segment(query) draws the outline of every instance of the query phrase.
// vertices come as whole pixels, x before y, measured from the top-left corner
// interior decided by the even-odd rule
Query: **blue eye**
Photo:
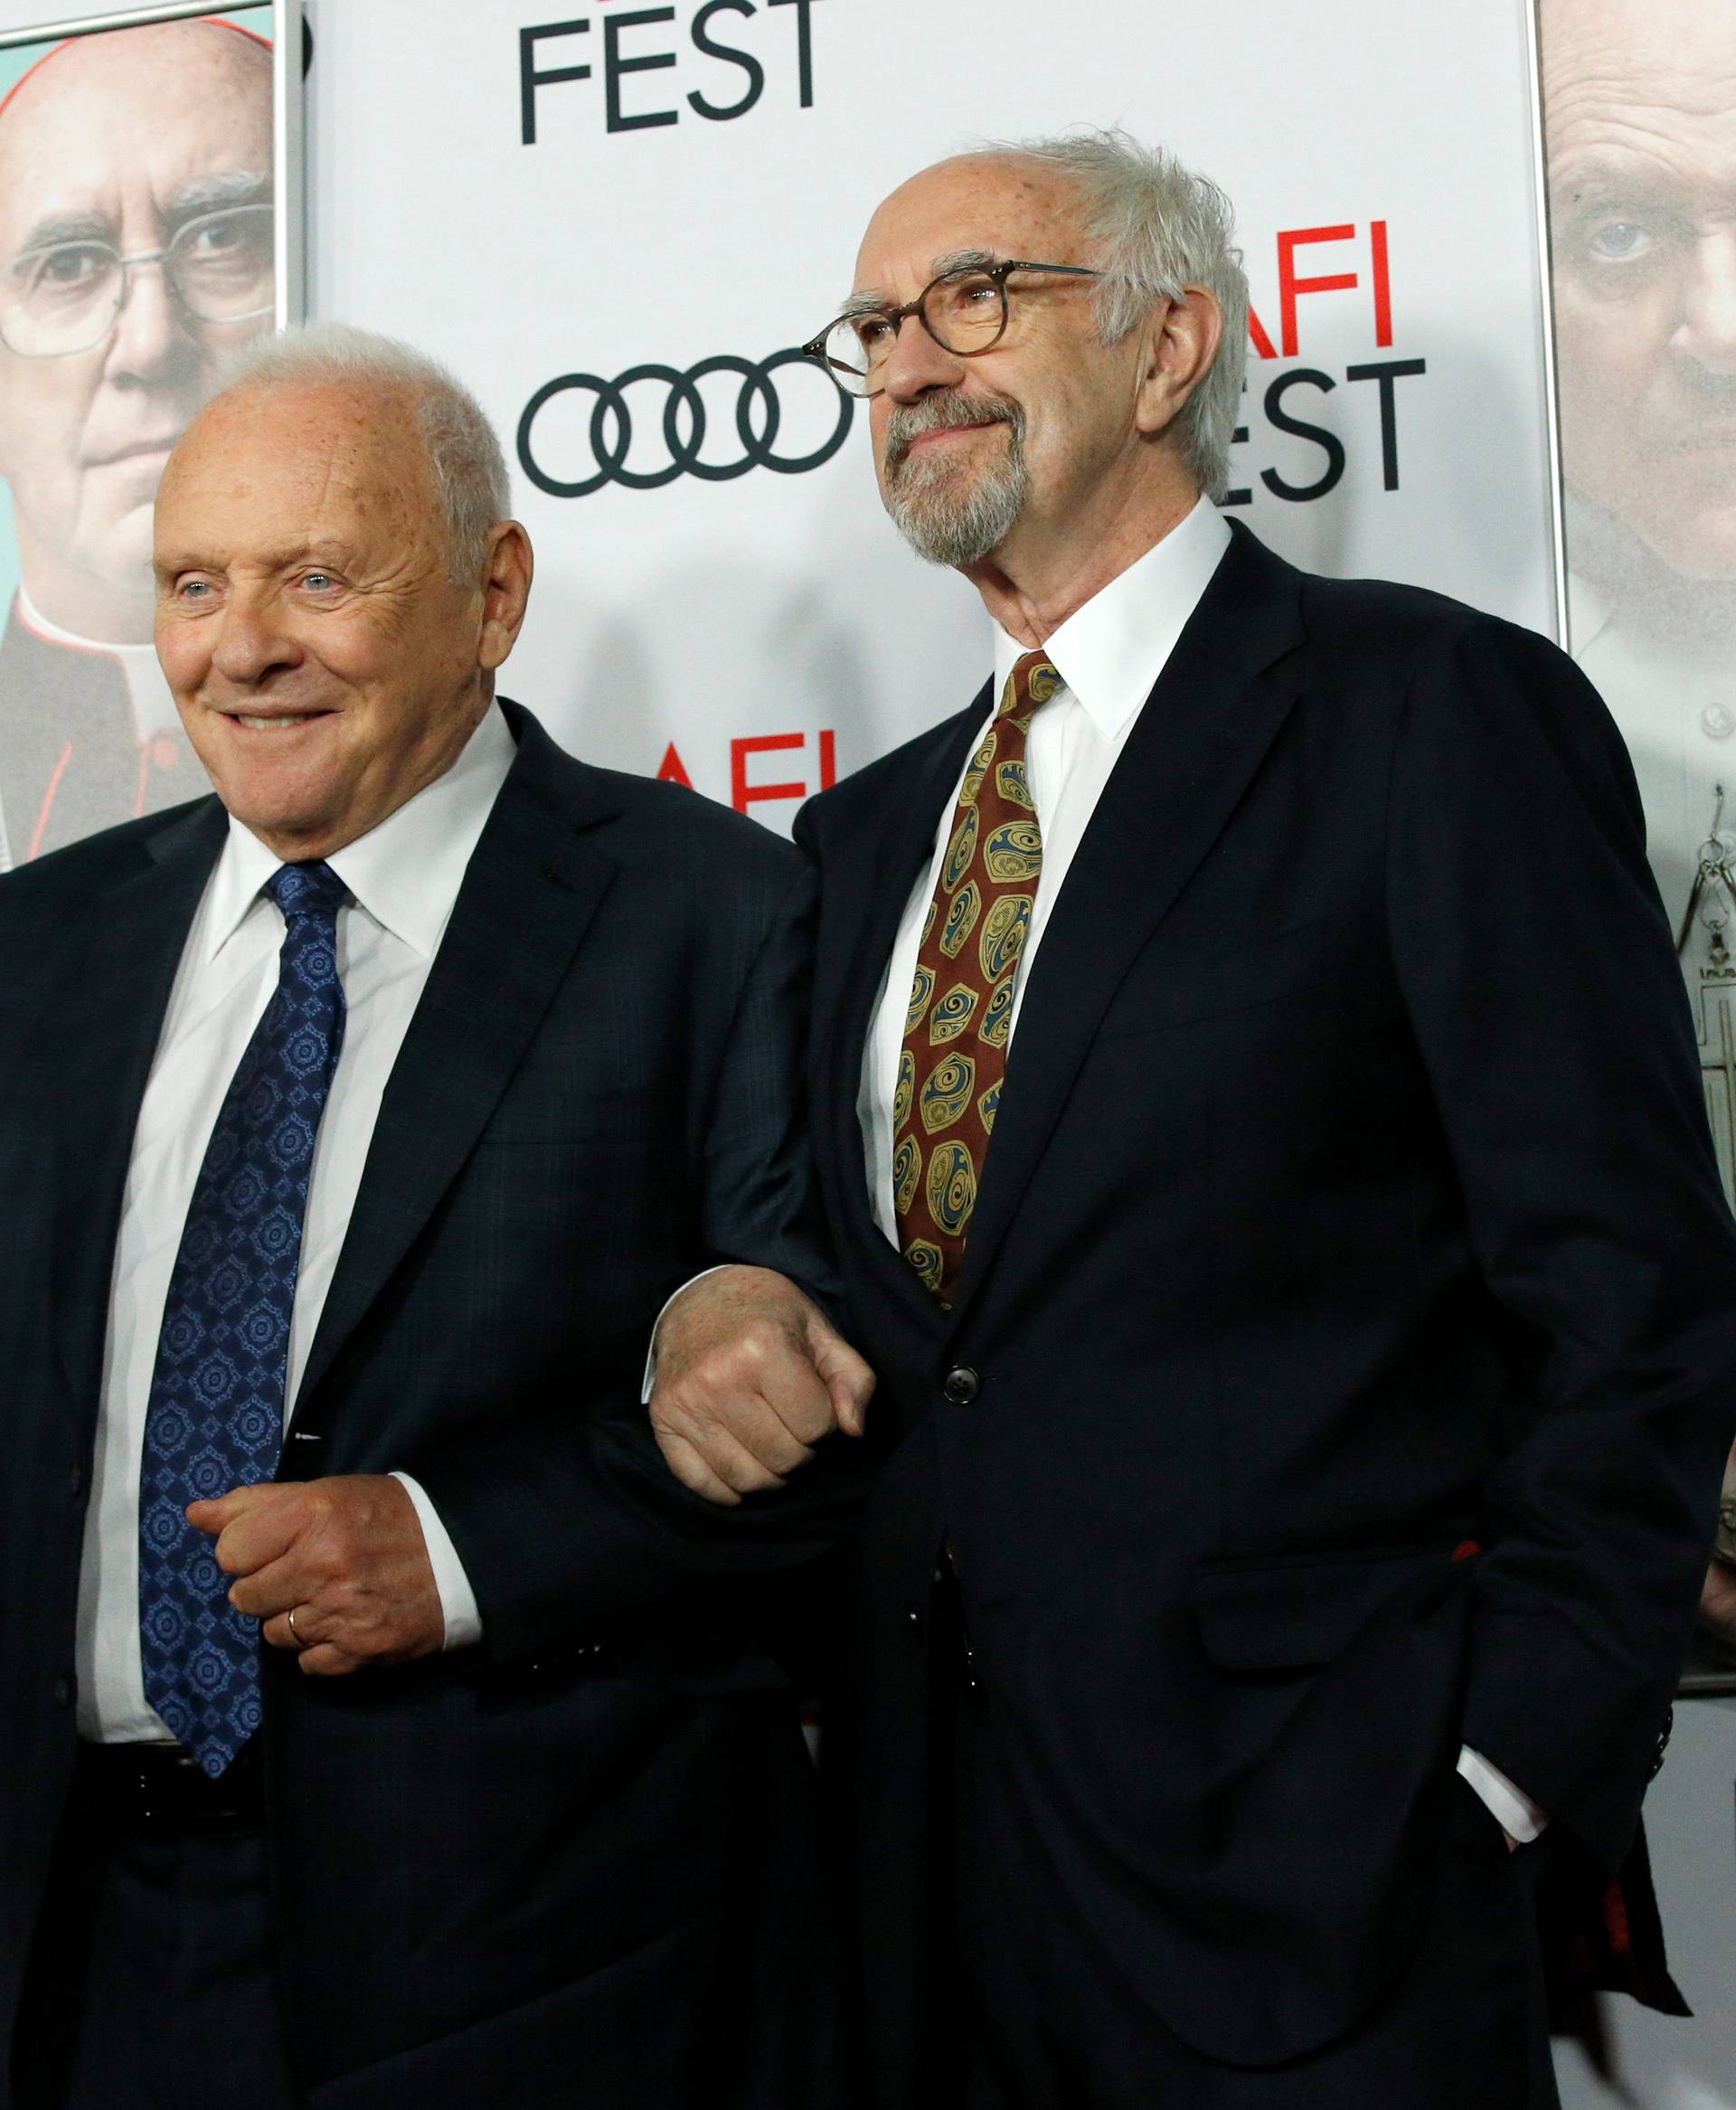
[[[1635,222],[1618,220],[1600,224],[1589,237],[1586,245],[1590,253],[1600,261],[1627,262],[1646,255],[1655,245],[1655,236],[1646,226]]]
[[[331,574],[317,570],[304,575],[304,584],[316,591],[324,591],[336,582]]]

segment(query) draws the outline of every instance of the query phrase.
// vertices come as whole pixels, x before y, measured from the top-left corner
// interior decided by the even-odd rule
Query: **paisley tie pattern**
[[[893,1197],[901,1252],[944,1308],[949,1310],[1001,1094],[1018,962],[1030,926],[1042,862],[1041,837],[1025,770],[1027,735],[1034,711],[1062,687],[1060,675],[1039,649],[1021,657],[1010,676],[994,722],[966,772],[923,932],[907,1017],[894,1100]]]
[[[344,1001],[335,958],[335,915],[347,890],[327,866],[317,863],[282,866],[265,887],[286,918],[278,987],[241,1060],[222,1103],[194,1187],[165,1301],[146,1420],[141,1476],[139,1596],[144,1685],[147,1700],[209,1776],[221,1775],[260,1722],[259,1622],[232,1609],[210,1538],[185,1521],[185,1505],[273,1477],[280,1452],[288,1340],[313,1150],[343,1040]]]

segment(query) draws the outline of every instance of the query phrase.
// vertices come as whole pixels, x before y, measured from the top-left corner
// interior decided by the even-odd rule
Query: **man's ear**
[[[1145,326],[1136,403],[1136,426],[1140,431],[1153,436],[1167,428],[1210,370],[1218,353],[1223,332],[1223,317],[1216,298],[1204,288],[1188,285],[1178,298],[1155,310]]]
[[[483,574],[483,619],[478,648],[478,665],[489,674],[500,667],[510,655],[524,620],[533,574],[533,555],[527,532],[517,521],[505,521],[492,527]]]

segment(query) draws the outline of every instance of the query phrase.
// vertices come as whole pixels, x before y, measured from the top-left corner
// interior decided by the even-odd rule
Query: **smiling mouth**
[[[930,449],[935,443],[967,438],[992,430],[1005,421],[996,420],[970,424],[936,426],[909,436],[888,465],[888,474],[894,481],[920,453]]]
[[[943,441],[972,436],[991,429],[987,423],[975,425],[942,427],[914,435],[907,444],[906,458],[928,446]]]
[[[335,714],[322,709],[310,709],[304,711],[289,711],[269,714],[249,714],[237,711],[226,711],[219,714],[231,723],[256,732],[278,733],[303,726]]]

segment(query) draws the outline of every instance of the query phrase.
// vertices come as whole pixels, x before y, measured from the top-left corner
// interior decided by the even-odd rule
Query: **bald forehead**
[[[270,55],[250,37],[209,23],[182,22],[92,35],[58,49],[22,82],[0,115],[0,254],[64,240],[102,240],[151,248],[183,219],[225,205],[269,200],[273,173]]]
[[[1047,249],[1080,241],[1077,185],[1063,173],[1025,156],[969,153],[941,161],[910,177],[886,198],[871,219],[858,257],[857,292],[889,291],[872,280],[894,260],[915,267],[936,267],[958,251],[982,251],[1052,260]]]
[[[192,21],[153,24],[76,38],[53,52],[21,82],[0,113],[0,151],[12,136],[59,119],[69,110],[86,118],[104,106],[153,102],[160,117],[165,108],[158,99],[169,86],[178,94],[216,84],[250,87],[269,105],[271,88],[270,51],[253,38],[217,23]]]
[[[157,513],[188,489],[228,489],[229,494],[260,491],[305,508],[333,485],[354,498],[391,502],[393,513],[439,513],[429,454],[416,422],[419,391],[385,382],[285,382],[249,386],[243,383],[208,402],[184,432],[164,473]]]
[[[220,393],[194,417],[166,466],[164,489],[185,475],[220,473],[226,462],[242,469],[264,456],[323,464],[322,474],[341,462],[349,481],[386,480],[401,487],[406,480],[429,479],[427,455],[415,420],[420,392],[404,384],[375,380],[311,381],[242,383]]]

